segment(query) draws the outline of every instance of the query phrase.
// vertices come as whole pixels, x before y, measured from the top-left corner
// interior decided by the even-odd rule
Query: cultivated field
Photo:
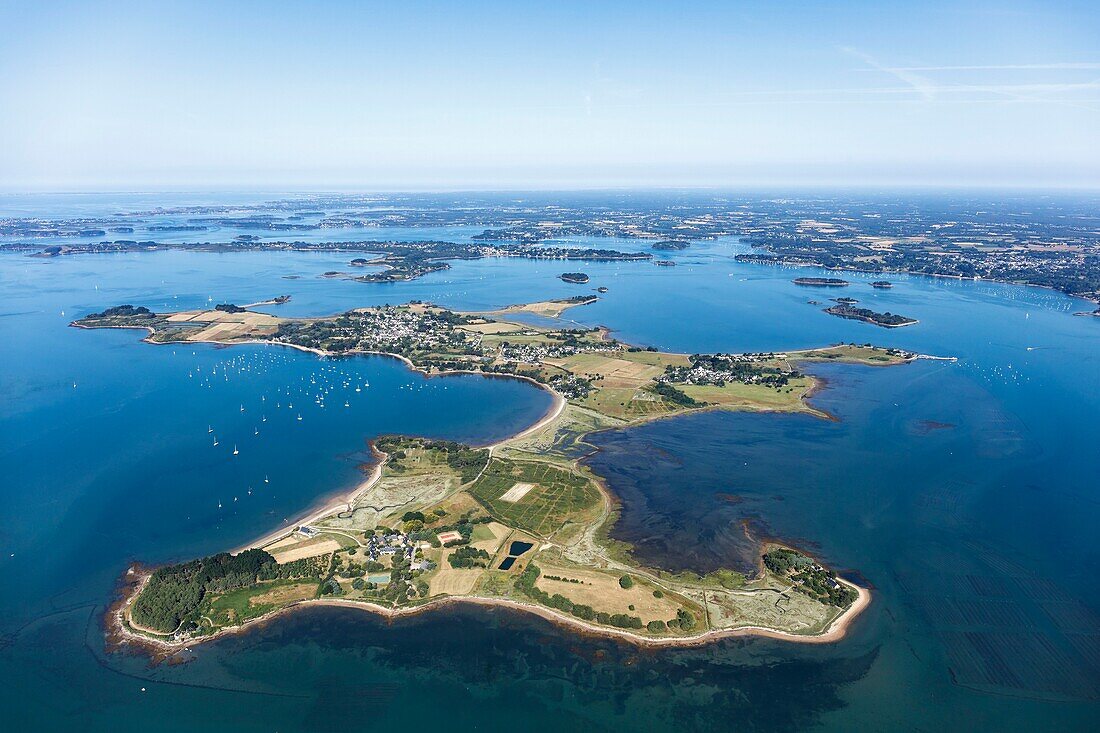
[[[683,606],[674,596],[665,593],[660,599],[653,596],[653,586],[637,582],[629,589],[622,588],[619,583],[620,576],[593,570],[557,567],[538,563],[542,574],[536,582],[537,587],[549,594],[560,594],[577,604],[590,605],[594,610],[610,613],[621,613],[640,616],[644,623],[655,620],[667,621],[677,616],[677,610]],[[582,581],[578,583],[547,579],[547,575]]]
[[[264,549],[270,552],[276,563],[285,564],[296,560],[328,554],[342,548],[341,543],[334,539],[321,537],[290,543],[281,547],[270,546]]]
[[[597,506],[599,499],[598,492],[588,479],[570,470],[539,461],[516,461],[495,459],[468,491],[498,519],[507,525],[523,529],[542,537],[550,536],[568,521]],[[516,502],[503,501],[499,498],[519,482],[532,484],[533,488]]]

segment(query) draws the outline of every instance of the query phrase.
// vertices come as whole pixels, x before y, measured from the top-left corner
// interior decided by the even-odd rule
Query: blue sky
[[[1024,2],[829,3],[461,2],[327,3],[322,9],[302,3],[1,3],[0,13],[0,189],[141,189],[211,187],[406,189],[661,186],[907,185],[1090,187],[1100,186],[1100,3]]]

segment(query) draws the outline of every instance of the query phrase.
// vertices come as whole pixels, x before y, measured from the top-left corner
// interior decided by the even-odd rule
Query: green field
[[[468,490],[495,517],[504,524],[526,530],[540,536],[550,536],[570,519],[596,506],[599,501],[598,491],[588,479],[573,472],[544,462],[503,460],[497,459]],[[499,498],[517,483],[531,483],[535,486],[516,503],[503,501]]]
[[[773,387],[732,382],[720,387],[716,385],[676,385],[685,393],[696,400],[733,409],[793,411],[798,411],[806,409],[800,396],[812,386],[812,380],[806,376],[789,380],[789,384],[777,390]]]
[[[213,622],[214,628],[236,625],[301,599],[314,596],[318,583],[305,580],[278,580],[270,582],[265,582],[234,590],[217,596],[203,604],[202,615]]]

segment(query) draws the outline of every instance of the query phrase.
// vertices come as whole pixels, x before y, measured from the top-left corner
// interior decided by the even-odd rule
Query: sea
[[[678,264],[584,263],[589,285],[563,283],[560,262],[495,259],[453,262],[451,268],[407,283],[371,284],[320,277],[347,266],[348,253],[174,251],[39,258],[0,253],[0,719],[11,731],[485,731],[1096,730],[1100,723],[1100,319],[1073,315],[1096,306],[1047,289],[897,274],[889,291],[871,288],[871,275],[851,274],[844,293],[870,308],[918,318],[915,326],[893,330],[833,317],[807,301],[836,295],[791,284],[823,270],[737,263],[747,244],[725,237],[661,256]],[[389,622],[349,609],[312,608],[192,649],[173,665],[106,650],[101,620],[121,574],[132,562],[165,563],[241,546],[363,480],[370,438],[394,432],[489,444],[536,422],[551,406],[546,393],[524,382],[471,375],[425,378],[386,356],[329,358],[273,346],[149,345],[138,331],[71,329],[72,319],[124,302],[164,311],[293,296],[268,312],[305,317],[418,298],[463,311],[589,293],[607,286],[597,303],[567,311],[566,321],[608,327],[624,341],[679,352],[779,351],[848,342],[893,346],[956,359],[886,367],[808,364],[826,387],[811,399],[835,421],[806,415],[705,412],[594,434],[588,464],[622,501],[613,537],[633,543],[638,560],[668,570],[752,569],[760,543],[773,537],[803,548],[872,590],[873,602],[838,643],[810,644],[741,637],[685,649],[643,649],[627,642],[587,637],[511,610],[460,607]],[[78,217],[183,205],[261,202],[273,195],[217,193],[0,196],[0,216]],[[469,239],[480,227],[338,231],[338,239]],[[577,238],[559,244],[640,250],[639,241]],[[219,231],[151,236],[223,241],[246,231],[223,226]],[[187,217],[174,213],[144,216],[148,223],[172,224]],[[335,236],[324,232],[294,232],[298,240]]]

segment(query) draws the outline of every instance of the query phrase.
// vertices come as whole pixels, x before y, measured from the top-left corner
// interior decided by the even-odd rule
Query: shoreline
[[[838,576],[838,580],[857,590],[857,599],[830,622],[823,631],[815,634],[799,634],[753,625],[708,630],[691,636],[673,637],[649,637],[627,630],[596,625],[552,609],[532,603],[505,598],[491,598],[475,596],[448,596],[405,608],[388,608],[372,602],[324,598],[302,600],[232,627],[226,627],[208,636],[181,640],[164,639],[135,631],[129,618],[128,609],[147,582],[151,573],[142,574],[131,565],[123,576],[139,575],[137,583],[131,585],[131,592],[125,593],[111,604],[105,617],[105,629],[109,647],[118,648],[128,643],[151,653],[158,662],[201,644],[248,632],[281,617],[303,609],[332,607],[359,610],[387,620],[407,618],[457,605],[467,605],[504,608],[537,616],[557,626],[585,636],[617,639],[645,648],[690,648],[703,646],[721,639],[739,637],[757,637],[794,643],[821,644],[835,643],[845,638],[853,622],[869,606],[872,596],[870,590]]]

